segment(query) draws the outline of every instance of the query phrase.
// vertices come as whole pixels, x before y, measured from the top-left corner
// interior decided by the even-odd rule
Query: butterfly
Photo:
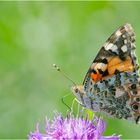
[[[139,71],[139,67],[137,59],[135,52],[135,35],[133,29],[130,24],[127,23],[119,28],[108,38],[106,42],[102,47],[92,63],[85,77],[82,85],[75,85],[72,87],[72,91],[76,98],[79,103],[86,108],[94,112],[99,112],[120,119],[125,119],[129,121],[134,122],[137,124],[140,123],[140,84]]]

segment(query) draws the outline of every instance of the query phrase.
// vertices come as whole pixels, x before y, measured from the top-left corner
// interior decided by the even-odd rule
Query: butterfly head
[[[82,105],[84,105],[83,96],[84,98],[85,92],[83,86],[84,85],[78,85],[80,86],[76,85],[74,87],[73,85],[71,89],[78,102]]]

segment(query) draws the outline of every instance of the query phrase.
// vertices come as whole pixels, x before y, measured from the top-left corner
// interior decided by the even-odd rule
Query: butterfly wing
[[[137,124],[139,120],[140,122],[140,85],[138,71],[138,64],[137,59],[135,53],[135,43],[134,45],[135,40],[135,36],[132,28],[130,24],[124,24],[126,25],[122,26],[110,36],[97,55],[89,69],[84,80],[83,85],[86,96],[82,98],[84,98],[84,103],[86,107],[94,111],[101,112],[108,114],[117,118],[123,118],[128,120],[135,121]]]
[[[103,46],[100,50],[96,57],[92,63],[87,73],[83,83],[85,91],[88,87],[88,86],[90,83],[91,82],[95,83],[99,81],[108,78],[106,77],[111,77],[117,73],[126,72],[135,72],[138,76],[138,64],[137,59],[135,53],[135,43],[134,45],[135,39],[135,35],[133,30],[130,24],[124,24],[126,25],[122,26],[111,35]]]

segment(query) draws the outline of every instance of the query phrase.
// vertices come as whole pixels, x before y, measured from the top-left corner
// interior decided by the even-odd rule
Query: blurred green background
[[[71,83],[57,72],[56,72],[52,66],[53,63],[59,64],[61,67],[76,83],[81,84],[88,69],[93,59],[100,48],[113,31],[120,26],[127,22],[132,24],[135,30],[137,37],[136,41],[137,49],[137,56],[140,57],[140,13],[139,15],[140,2],[0,2],[0,138],[26,138],[30,131],[34,132],[37,121],[45,122],[45,117],[53,118],[53,112],[56,110],[65,114],[67,107],[61,103],[61,98],[67,94],[72,92],[70,90]],[[122,138],[140,138],[140,125],[136,125],[123,120],[119,120],[112,118],[106,118],[108,125],[105,135],[112,135],[113,133],[122,134]],[[74,97],[72,94],[64,100],[70,105]]]

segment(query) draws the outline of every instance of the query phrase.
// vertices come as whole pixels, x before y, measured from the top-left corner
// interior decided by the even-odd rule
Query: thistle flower
[[[91,121],[90,120],[88,116],[84,119],[84,117],[75,117],[72,115],[69,117],[63,118],[61,114],[55,114],[54,120],[51,123],[47,118],[46,121],[46,125],[44,131],[44,133],[40,133],[39,130],[39,123],[37,124],[35,132],[29,134],[29,140],[63,140],[69,140],[67,139],[76,140],[96,140],[100,139],[101,140],[119,140],[120,138],[120,137],[115,135],[109,136],[103,136],[103,132],[104,132],[106,128],[106,124],[101,118],[93,117]]]

